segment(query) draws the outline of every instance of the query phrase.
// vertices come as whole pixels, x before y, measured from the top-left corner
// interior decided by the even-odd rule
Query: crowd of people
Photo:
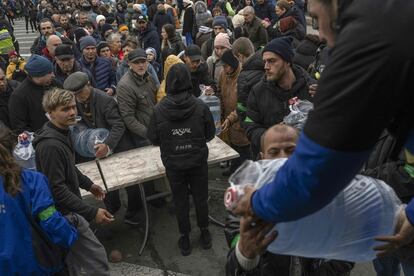
[[[231,161],[222,175],[229,176],[246,160],[288,158],[295,150],[300,130],[280,124],[290,112],[289,105],[296,100],[313,100],[336,39],[336,5],[326,0],[309,0],[310,15],[314,17],[314,27],[319,29],[319,36],[307,34],[306,1],[300,0],[232,0],[156,0],[68,0],[56,1],[6,0],[1,3],[0,42],[0,215],[10,222],[4,233],[12,241],[7,244],[0,243],[0,275],[50,274],[79,275],[81,270],[91,275],[109,275],[108,259],[104,248],[89,227],[91,221],[100,224],[111,223],[121,206],[119,191],[106,193],[79,170],[75,164],[152,144],[160,146],[161,156],[172,192],[178,226],[178,246],[183,257],[191,254],[190,235],[191,231],[189,195],[193,197],[202,248],[211,249],[213,240],[209,229],[207,143],[215,137],[217,127],[221,129],[220,138],[239,153],[239,157]],[[251,228],[251,217],[240,220],[229,213],[226,236],[230,248],[226,268],[227,275],[349,275],[355,264],[346,261],[307,259],[295,256],[276,255],[266,251],[266,247],[276,236],[261,237],[259,245],[253,236],[270,227],[265,223],[257,229]],[[29,230],[35,226],[52,243],[67,251],[62,262],[53,265],[42,263],[42,253],[25,243],[35,239]],[[73,126],[81,126],[87,129],[106,129],[108,134],[104,140],[95,143],[93,157],[83,155],[74,149]],[[37,172],[21,169],[14,160],[12,153],[16,142],[25,142],[27,132],[33,132]],[[26,32],[40,32],[30,48],[31,56],[26,60],[19,55],[19,44],[13,32],[15,16],[24,17]],[[128,204],[124,222],[131,225],[139,225],[143,219],[140,193],[136,186],[126,187]],[[198,96],[218,96],[221,107],[220,126],[216,125],[208,107]],[[82,200],[79,188],[85,189],[104,202],[106,208],[97,208]],[[388,262],[377,260],[375,267],[380,275],[386,268]],[[367,173],[379,177],[376,168],[385,164],[379,163],[367,168]],[[147,193],[156,193],[153,181],[144,185]],[[404,159],[403,166],[409,174],[411,166]],[[393,270],[399,269],[399,261],[394,258]],[[401,198],[410,198],[414,193],[406,192]]]

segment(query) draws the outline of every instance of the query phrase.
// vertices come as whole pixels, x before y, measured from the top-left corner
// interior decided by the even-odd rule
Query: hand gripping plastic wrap
[[[98,128],[94,129],[88,128],[83,124],[78,123],[77,125],[71,127],[71,136],[74,147],[76,152],[80,155],[84,157],[91,157],[89,158],[95,157],[95,145],[102,143],[105,141],[109,134],[109,130],[102,128]]]
[[[375,257],[374,247],[380,244],[374,240],[377,236],[392,235],[399,215],[403,210],[403,206],[393,190],[386,184],[379,180],[365,176],[357,175],[346,188],[337,195],[330,203],[320,210],[308,216],[295,221],[277,224],[274,228],[279,233],[277,239],[268,246],[267,250],[273,253],[316,258],[343,260],[358,262],[372,261]],[[258,188],[272,181],[277,172],[287,159],[277,159],[275,160],[262,160],[257,162],[247,161],[229,178],[231,186],[225,194],[225,205],[229,210],[237,206],[237,200],[243,195],[243,187],[249,184]],[[333,184],[336,179],[332,179]]]
[[[286,124],[296,128],[300,130],[302,130],[304,126],[308,116],[309,110],[310,112],[313,108],[313,104],[306,100],[291,99],[293,100],[290,105],[289,107],[291,112],[286,116],[284,117],[283,122]]]

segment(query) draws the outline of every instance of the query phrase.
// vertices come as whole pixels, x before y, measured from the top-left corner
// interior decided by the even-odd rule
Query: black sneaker
[[[200,237],[201,245],[203,249],[210,249],[212,246],[212,240],[211,235],[208,229],[206,228],[202,229],[201,228],[201,233]]]
[[[124,223],[125,223],[132,226],[137,226],[143,224],[144,220],[143,216],[140,211],[133,211],[135,212],[128,211],[125,216],[124,219]]]
[[[179,240],[178,243],[178,245],[180,249],[181,253],[183,256],[187,256],[191,254],[191,249],[190,240],[188,235],[182,235]]]

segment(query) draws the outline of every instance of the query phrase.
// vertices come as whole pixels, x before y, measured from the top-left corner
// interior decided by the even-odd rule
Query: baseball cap
[[[199,60],[203,59],[202,58],[201,54],[201,50],[199,46],[194,44],[190,45],[185,49],[185,55],[189,57],[192,61]]]
[[[137,22],[147,22],[147,18],[145,16],[141,15],[140,15],[136,21]]]
[[[132,51],[128,54],[128,61],[133,63],[138,60],[147,60],[147,56],[145,50],[141,49],[136,49]]]
[[[62,44],[58,46],[57,46],[55,50],[55,57],[56,57],[61,60],[64,59],[69,59],[74,58],[74,52],[71,46],[70,45]]]

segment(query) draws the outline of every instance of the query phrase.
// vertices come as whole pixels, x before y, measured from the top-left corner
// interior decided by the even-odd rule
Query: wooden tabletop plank
[[[104,159],[100,159],[100,164],[109,191],[114,190],[160,178],[165,177],[165,169],[161,160],[159,147],[153,146],[147,146],[140,148],[134,149],[120,153],[114,154]],[[237,152],[216,136],[213,140],[208,143],[209,153],[208,164],[211,165],[220,162],[233,159],[239,156]],[[95,183],[99,185],[104,189],[104,185],[95,161],[91,161],[77,165],[79,169]],[[81,192],[82,196],[87,196],[89,192],[82,190]]]

